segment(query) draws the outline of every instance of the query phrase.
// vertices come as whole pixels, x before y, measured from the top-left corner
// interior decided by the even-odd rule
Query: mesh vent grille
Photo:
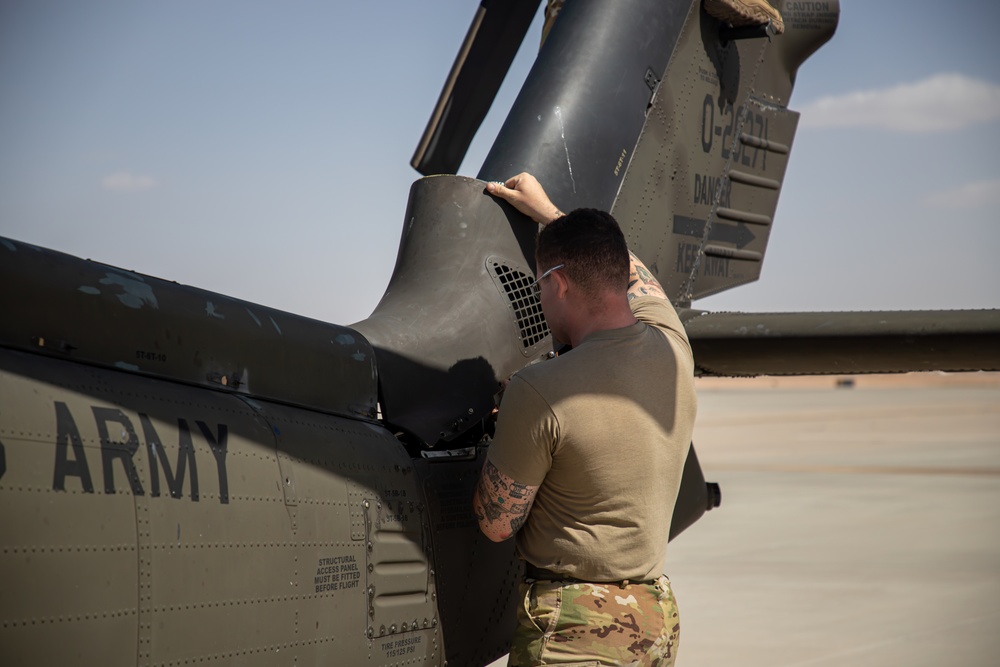
[[[537,286],[533,286],[533,278],[519,271],[502,264],[494,262],[493,269],[511,304],[524,348],[532,347],[541,341],[550,333],[542,312]]]

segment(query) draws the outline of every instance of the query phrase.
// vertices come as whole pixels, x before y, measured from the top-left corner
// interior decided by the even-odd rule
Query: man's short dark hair
[[[594,294],[606,290],[627,291],[630,261],[627,243],[615,219],[608,213],[595,209],[577,209],[542,228],[538,236],[536,250],[536,260],[539,271],[561,264],[565,265],[564,271],[568,277],[585,291]]]

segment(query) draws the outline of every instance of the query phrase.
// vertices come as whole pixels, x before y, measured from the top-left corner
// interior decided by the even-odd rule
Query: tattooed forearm
[[[486,461],[479,483],[479,504],[483,512],[490,521],[495,521],[506,514],[518,515],[527,512],[527,504],[511,502],[515,498],[520,499],[524,497],[523,492],[519,491],[511,492],[511,486],[523,489],[524,485],[515,483],[509,484],[504,478],[508,479],[491,462]]]
[[[473,506],[482,531],[492,540],[501,541],[510,537],[525,523],[538,487],[519,483],[501,472],[487,459],[479,479],[473,501]]]
[[[505,513],[511,510],[509,505],[505,505],[508,492],[508,486],[501,478],[501,474],[497,468],[487,461],[479,479],[477,501],[475,506],[480,522],[485,518],[492,522],[497,520]]]

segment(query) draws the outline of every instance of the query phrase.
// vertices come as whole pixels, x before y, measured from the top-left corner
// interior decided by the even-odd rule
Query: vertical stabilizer
[[[708,15],[694,2],[650,109],[640,139],[628,159],[628,167],[613,209],[633,249],[657,276],[676,305],[687,306],[692,300],[758,280],[798,121],[798,114],[787,107],[799,65],[833,35],[839,15],[839,2],[834,2],[784,3],[785,34],[774,36],[766,28],[733,31]]]

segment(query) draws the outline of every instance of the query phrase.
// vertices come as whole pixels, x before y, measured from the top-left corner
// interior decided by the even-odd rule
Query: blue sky
[[[394,1],[356,3],[175,0],[171,2],[10,0],[0,3],[0,234],[328,321],[348,323],[364,318],[376,305],[392,271],[409,186],[418,176],[407,164],[478,4],[474,0]],[[791,106],[803,113],[760,281],[695,303],[699,308],[753,311],[1000,307],[1000,48],[993,32],[1000,23],[1000,6],[991,3],[842,0],[839,33],[801,68]],[[537,21],[461,171],[474,176],[534,57],[541,22]]]

